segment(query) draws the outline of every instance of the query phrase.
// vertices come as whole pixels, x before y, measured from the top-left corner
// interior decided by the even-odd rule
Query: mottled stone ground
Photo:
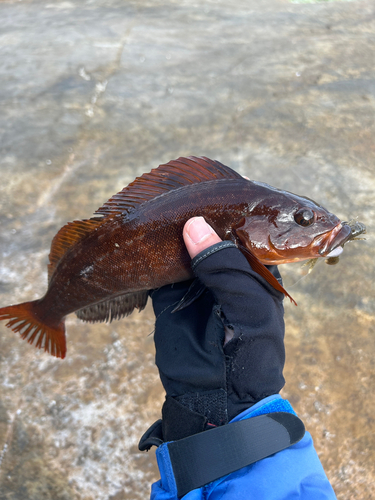
[[[180,155],[196,154],[215,158],[249,176],[317,200],[345,220],[356,216],[368,226],[368,241],[348,244],[338,266],[318,265],[311,275],[290,287],[298,272],[294,269],[282,268],[298,308],[286,303],[287,355],[285,396],[289,398],[311,432],[328,475],[340,500],[372,498],[375,485],[374,257],[375,127],[375,7],[372,1],[301,3],[250,0],[150,1],[91,0],[53,1],[0,1],[0,256],[0,305],[41,297],[45,290],[47,258],[52,237],[66,221],[90,216],[103,202],[139,174]],[[153,313],[150,309],[110,325],[88,325],[68,317],[68,356],[63,362],[36,351],[1,324],[0,330],[0,500],[134,500],[147,498],[151,482],[158,477],[153,454],[139,454],[136,445],[141,434],[159,415],[163,394],[153,362]]]

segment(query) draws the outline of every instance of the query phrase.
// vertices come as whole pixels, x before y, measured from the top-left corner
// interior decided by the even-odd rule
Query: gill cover
[[[267,186],[272,193],[267,200],[267,207],[263,201],[262,206],[255,207],[249,215],[242,218],[236,226],[235,231],[242,244],[264,264],[278,264],[308,259],[319,255],[319,250],[323,245],[325,238],[340,222],[338,218],[310,199],[298,196],[291,193]]]

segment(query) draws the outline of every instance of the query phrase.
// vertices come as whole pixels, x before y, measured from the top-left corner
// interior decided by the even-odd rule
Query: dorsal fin
[[[106,217],[127,212],[136,206],[167,192],[191,184],[220,179],[233,179],[242,178],[242,176],[228,167],[215,160],[211,160],[205,157],[196,157],[192,156],[187,158],[181,157],[177,159],[161,165],[157,168],[137,178],[130,184],[111,198],[94,213]]]
[[[53,239],[51,244],[51,248],[49,256],[48,275],[48,280],[49,282],[56,268],[58,263],[66,252],[77,242],[84,236],[99,226],[102,222],[94,219],[90,219],[88,220],[79,220],[68,223],[60,229]]]
[[[243,177],[228,167],[215,160],[211,160],[205,157],[192,157],[186,158],[182,157],[162,165],[148,173],[144,174],[136,179],[121,191],[112,197],[93,214],[108,217],[113,217],[129,211],[139,205],[169,191],[188,185],[218,179],[237,179]],[[87,220],[70,222],[61,228],[52,241],[49,259],[50,263],[48,267],[48,280],[50,280],[59,262],[64,255],[74,244],[104,221],[101,217],[94,217]]]

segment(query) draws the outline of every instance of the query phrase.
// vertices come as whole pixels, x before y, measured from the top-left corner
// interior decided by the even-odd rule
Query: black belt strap
[[[178,497],[181,497],[190,491],[205,485],[221,477],[276,453],[296,443],[304,436],[305,430],[303,422],[294,414],[283,412],[276,412],[246,419],[199,433],[180,440],[168,443],[168,448],[177,488]]]

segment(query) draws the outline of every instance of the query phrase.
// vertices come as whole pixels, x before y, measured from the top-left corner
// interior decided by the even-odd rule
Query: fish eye
[[[315,214],[311,209],[307,208],[302,208],[295,213],[294,218],[296,223],[304,227],[306,227],[312,224],[315,220]]]

